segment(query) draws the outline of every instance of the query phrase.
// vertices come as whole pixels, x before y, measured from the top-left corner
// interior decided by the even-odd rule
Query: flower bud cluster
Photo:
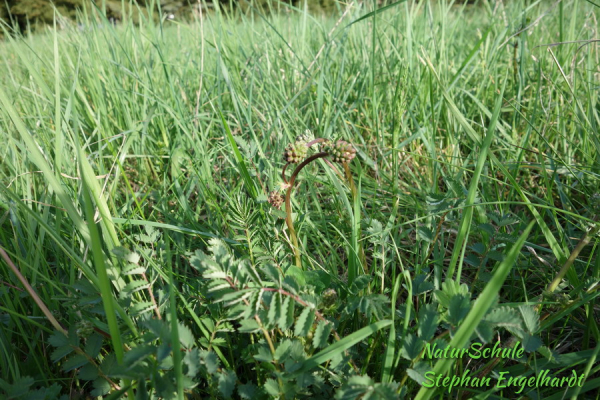
[[[78,337],[82,338],[86,338],[90,336],[94,331],[94,326],[92,322],[86,320],[82,320],[77,323],[77,328],[76,333]]]
[[[356,155],[356,150],[351,144],[343,140],[332,141],[326,140],[322,142],[322,151],[326,152],[333,162],[341,163],[343,164],[348,163],[354,159]],[[307,157],[309,144],[313,140],[310,134],[304,134],[297,137],[295,142],[288,145],[285,150],[283,156],[285,162],[292,164],[299,163]]]
[[[308,152],[308,147],[306,141],[302,140],[298,140],[294,143],[290,143],[286,148],[284,152],[284,161],[291,163],[298,163],[302,161],[307,156]]]
[[[269,193],[268,202],[274,207],[278,209],[280,209],[280,208],[284,201],[283,196],[277,191],[273,191]]]
[[[324,291],[322,295],[324,307],[330,307],[335,304],[336,301],[338,297],[337,293],[334,288],[329,288]]]
[[[339,140],[335,142],[328,142],[324,143],[324,151],[328,152],[333,161],[339,163],[349,163],[356,155],[356,151],[353,146],[349,143],[343,140]]]

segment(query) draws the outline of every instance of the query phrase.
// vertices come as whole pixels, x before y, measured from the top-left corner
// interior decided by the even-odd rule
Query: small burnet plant
[[[298,141],[294,143],[287,146],[284,152],[284,160],[288,163],[295,164],[300,162],[306,157],[308,152],[308,148],[305,142],[301,141]]]
[[[282,203],[283,205],[284,200],[283,196],[277,191],[273,191],[269,193],[268,202],[274,207],[280,210]]]
[[[349,163],[356,155],[356,151],[353,146],[349,143],[342,140],[339,140],[335,142],[325,142],[323,146],[330,155],[333,162],[344,164],[345,163]]]
[[[303,135],[298,136],[295,142],[287,145],[283,154],[283,158],[286,163],[282,170],[282,177],[286,191],[285,201],[286,221],[292,242],[296,265],[301,269],[301,263],[300,252],[292,218],[291,201],[291,196],[294,186],[296,178],[302,169],[312,162],[318,159],[323,158],[328,165],[339,175],[341,175],[332,162],[341,164],[344,169],[346,177],[349,183],[353,196],[357,195],[348,164],[356,157],[356,151],[352,144],[343,140],[332,141],[322,138],[312,138],[311,134],[308,132]],[[276,191],[269,194],[269,203],[279,209],[281,206],[281,195]],[[317,144],[321,144],[321,151],[309,156],[309,148]],[[292,173],[289,180],[286,177],[286,169],[293,164],[299,164]]]

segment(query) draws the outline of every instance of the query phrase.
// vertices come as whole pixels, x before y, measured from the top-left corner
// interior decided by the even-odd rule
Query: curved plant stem
[[[286,218],[286,222],[292,242],[296,266],[301,269],[301,263],[300,252],[298,242],[293,224],[291,206],[291,195],[295,182],[297,176],[302,169],[311,162],[317,159],[328,156],[328,152],[320,152],[309,157],[299,164],[293,172],[291,176],[285,198]]]
[[[289,162],[284,165],[284,166],[281,173],[282,179],[286,184],[290,183],[287,180],[285,172],[286,172],[287,168],[290,164]],[[306,144],[307,147],[311,147],[312,145],[320,143],[325,141],[327,139],[322,138],[318,138],[311,141]],[[326,160],[330,166],[335,169],[335,168],[331,163]]]
[[[287,180],[285,173],[287,169],[287,168],[290,164],[291,163],[286,163],[283,168],[281,174],[283,182],[287,184],[290,183]]]
[[[306,145],[308,147],[310,147],[315,144],[324,142],[327,140],[323,138],[317,138],[313,140],[308,142]]]

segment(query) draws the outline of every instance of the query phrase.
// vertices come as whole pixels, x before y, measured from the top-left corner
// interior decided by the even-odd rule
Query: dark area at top
[[[119,0],[96,1],[94,6],[93,2],[88,0],[5,0],[0,5],[0,19],[10,27],[16,27],[20,32],[38,31],[46,26],[52,26],[54,18],[54,6],[60,15],[73,21],[76,20],[78,12],[83,12],[84,8],[97,8],[106,12],[106,16],[110,21],[117,22],[123,19],[123,3]],[[158,0],[154,1],[134,0],[131,5],[129,1],[124,1],[126,13],[131,15],[132,21],[137,22],[141,15],[147,16],[152,7],[156,11],[152,16],[157,19],[161,15],[165,18],[183,21],[193,20],[195,13],[199,14],[199,6],[205,14],[212,12],[218,7],[224,10],[240,9],[245,12],[252,12],[253,7],[266,13],[286,8],[285,4],[279,4],[275,1],[265,0],[225,0],[203,1],[199,2],[194,0]],[[325,13],[334,12],[342,5],[334,0],[306,0],[309,11],[313,13]],[[278,3],[284,3],[299,7],[304,7],[304,0],[285,0]]]

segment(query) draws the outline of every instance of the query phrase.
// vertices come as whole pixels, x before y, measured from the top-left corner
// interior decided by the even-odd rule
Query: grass
[[[288,5],[280,15],[214,13],[186,24],[162,18],[111,25],[92,9],[82,16],[82,29],[73,24],[29,37],[7,37],[0,45],[0,172],[0,244],[3,260],[0,264],[0,393],[7,398],[25,398],[38,389],[49,398],[99,396],[218,398],[360,398],[447,398],[447,388],[424,388],[427,371],[460,376],[467,368],[480,378],[508,370],[511,376],[530,377],[550,368],[552,376],[587,375],[582,387],[462,387],[453,389],[452,398],[592,398],[600,386],[598,317],[600,180],[598,8],[590,2],[575,0],[552,2],[520,0],[469,4],[404,1],[376,12],[365,4],[340,5],[338,15],[312,15]],[[313,137],[351,142],[358,153],[345,171],[322,157],[301,169],[290,201],[290,215],[268,203],[270,192],[287,190],[281,176],[285,148],[306,132]],[[474,341],[506,345],[524,344],[524,359],[426,360],[422,354],[425,342],[463,347]]]

